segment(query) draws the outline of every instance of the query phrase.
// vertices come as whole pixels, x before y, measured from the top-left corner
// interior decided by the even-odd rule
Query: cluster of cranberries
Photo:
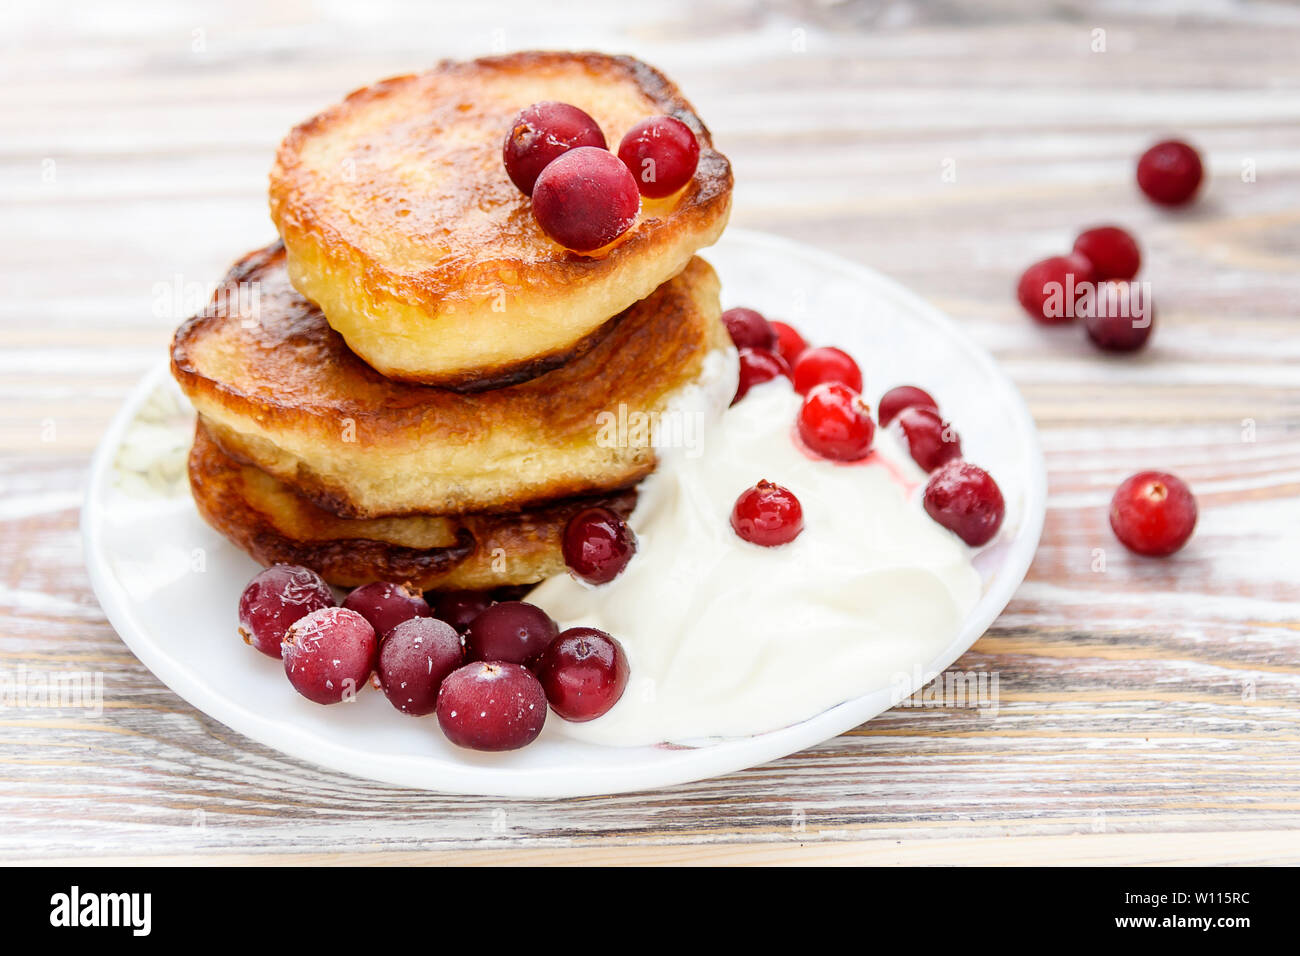
[[[574,105],[546,100],[523,109],[515,119],[503,145],[503,160],[508,176],[521,191],[532,198],[533,215],[547,235],[570,250],[589,254],[611,243],[630,229],[639,213],[641,196],[653,199],[669,196],[683,188],[693,178],[701,152],[694,133],[684,122],[669,116],[650,117],[634,125],[622,139],[616,155],[608,149],[603,131],[591,116]]]
[[[838,463],[862,462],[871,454],[877,423],[862,396],[863,376],[854,358],[836,347],[811,348],[796,330],[782,322],[770,322],[754,309],[732,308],[722,314],[740,357],[740,381],[734,405],[755,385],[784,375],[804,398],[794,426],[799,441],[809,454]],[[1006,507],[998,486],[987,472],[962,460],[961,440],[949,422],[943,421],[934,398],[920,388],[904,385],[882,395],[877,414],[879,427],[893,427],[919,466],[932,474],[924,492],[924,508],[936,522],[959,535],[971,547],[989,542],[1001,526]],[[742,539],[763,546],[777,546],[794,540],[803,529],[803,509],[795,493],[766,479],[741,493],[730,515],[732,527]]]
[[[566,721],[587,721],[606,713],[620,698],[628,680],[628,660],[619,642],[595,628],[578,627],[562,631],[542,609],[518,600],[496,600],[488,592],[446,592],[429,598],[412,587],[379,581],[356,588],[337,606],[330,586],[315,572],[303,567],[276,564],[253,577],[239,601],[240,635],[267,656],[281,658],[290,683],[306,698],[322,705],[351,700],[373,676],[387,698],[401,712],[417,716],[435,714],[446,737],[458,746],[487,751],[513,750],[532,742],[542,730],[548,707]]]

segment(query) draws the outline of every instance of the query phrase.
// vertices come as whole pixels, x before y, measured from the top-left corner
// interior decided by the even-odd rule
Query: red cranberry
[[[637,541],[634,533],[617,513],[605,507],[591,507],[577,513],[567,523],[562,542],[562,551],[566,565],[578,577],[590,584],[597,585],[612,581],[627,565],[637,549]]]
[[[658,116],[643,120],[631,128],[622,140],[618,150],[618,157],[633,174],[641,194],[650,198],[666,197],[682,189],[693,178],[701,151],[693,131],[681,121],[669,116]]]
[[[1101,349],[1112,351],[1134,351],[1145,345],[1153,330],[1155,313],[1153,304],[1139,282],[1108,282],[1099,284],[1093,302],[1084,312],[1085,329],[1092,342]]]
[[[536,672],[552,710],[563,719],[576,722],[588,721],[607,713],[621,697],[628,681],[629,667],[623,647],[606,632],[591,627],[575,627],[563,631],[543,654],[537,665]]]
[[[814,386],[826,382],[837,382],[847,385],[855,391],[861,392],[863,383],[862,376],[857,363],[845,352],[835,347],[821,347],[804,350],[792,366],[795,391],[805,396]]]
[[[797,418],[798,433],[805,445],[816,454],[835,461],[854,461],[862,459],[870,452],[875,430],[868,407],[859,394],[847,386],[837,382],[827,382],[816,386],[808,392]]]
[[[753,386],[772,380],[780,376],[791,377],[790,366],[778,355],[770,350],[751,348],[740,348],[739,353],[739,375],[737,392],[731,404],[735,405],[744,397]]]
[[[1066,256],[1053,256],[1035,263],[1022,274],[1017,287],[1017,295],[1021,305],[1032,318],[1043,324],[1059,324],[1072,321],[1076,314],[1076,303],[1083,286],[1094,282],[1094,271],[1090,261],[1079,255],[1073,253]]]
[[[381,688],[389,700],[399,711],[416,716],[423,716],[434,712],[439,688],[446,676],[463,664],[464,653],[460,636],[450,624],[433,618],[416,617],[396,625],[383,640],[378,651],[377,671]]]
[[[784,322],[774,321],[769,324],[777,336],[775,350],[788,363],[792,365],[808,347],[808,343],[797,330]]]
[[[569,249],[580,252],[591,252],[609,244],[629,230],[637,217],[640,201],[635,181],[625,165],[614,155],[598,147],[583,146],[568,151],[548,165],[537,178],[533,193],[533,213],[539,225],[552,239]]]
[[[1116,226],[1103,226],[1089,229],[1079,234],[1074,243],[1073,252],[1087,259],[1092,264],[1094,280],[1099,282],[1112,279],[1131,280],[1137,275],[1141,262],[1141,254],[1137,243],[1130,233]]]
[[[482,751],[506,751],[521,748],[536,739],[544,725],[547,708],[546,697],[541,684],[531,672],[519,664],[498,661],[470,663],[454,671],[444,679],[437,698],[436,711],[440,726],[447,738],[457,746]]]
[[[288,627],[311,612],[335,605],[334,595],[327,583],[315,572],[304,567],[281,564],[264,569],[253,578],[242,593],[238,603],[239,633],[244,641],[263,653],[275,658],[281,657],[281,645]]]
[[[923,407],[938,413],[938,404],[928,392],[913,386],[903,385],[891,389],[881,397],[877,411],[877,416],[881,427],[888,426],[900,412],[909,407]]]
[[[948,462],[962,455],[960,437],[950,423],[944,422],[936,412],[927,408],[914,406],[901,411],[893,421],[901,433],[912,457],[921,468],[931,472]]]
[[[342,607],[330,607],[315,611],[291,625],[284,638],[282,650],[284,669],[295,689],[306,698],[320,704],[333,704],[355,696],[374,670],[378,643],[373,626],[357,612]]]
[[[1186,203],[1196,194],[1203,177],[1203,168],[1200,156],[1194,148],[1181,141],[1166,141],[1157,144],[1146,151],[1137,162],[1137,181],[1141,189],[1150,199],[1159,204],[1174,206]]]
[[[775,349],[777,342],[777,336],[771,324],[757,311],[749,308],[737,307],[722,312],[722,319],[736,348],[756,348],[770,351]]]
[[[376,582],[356,588],[346,598],[341,606],[360,613],[372,626],[381,638],[398,624],[415,617],[430,617],[432,612],[422,593],[410,586],[385,582]]]
[[[464,634],[469,660],[502,661],[521,664],[532,664],[558,634],[558,626],[540,607],[523,602],[511,601],[496,604],[480,613]]]
[[[975,548],[985,544],[993,538],[1001,526],[1005,512],[1005,503],[997,484],[985,470],[963,461],[955,460],[941,467],[931,476],[924,492],[924,506],[926,511],[937,523],[958,535],[967,544]]]
[[[738,537],[757,545],[772,547],[793,541],[803,530],[803,516],[800,502],[790,490],[764,479],[740,494],[734,505],[731,517],[731,524]]]
[[[1194,530],[1198,515],[1197,503],[1188,486],[1179,478],[1171,474],[1146,470],[1134,475],[1122,482],[1113,496],[1109,516],[1111,526],[1118,539],[1130,550],[1145,556],[1167,556],[1182,548]]]
[[[606,148],[606,140],[596,121],[582,110],[569,104],[548,101],[534,104],[519,112],[503,145],[503,161],[509,177],[523,193],[532,195],[536,181],[547,165],[564,153],[576,147]]]
[[[438,593],[434,598],[433,611],[435,617],[446,622],[462,634],[479,614],[494,603],[493,594],[487,591],[468,591],[462,590]]]

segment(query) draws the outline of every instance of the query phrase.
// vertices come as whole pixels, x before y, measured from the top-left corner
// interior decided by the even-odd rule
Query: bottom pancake
[[[373,519],[345,519],[320,508],[266,472],[228,457],[199,423],[187,465],[196,507],[205,521],[262,564],[289,563],[313,568],[334,586],[352,587],[380,580],[411,584],[421,589],[485,590],[503,586],[532,584],[565,570],[560,541],[566,524],[579,510],[594,505],[609,507],[626,519],[634,507],[637,491],[629,489],[592,497],[568,498],[520,512],[447,516],[416,515]]]

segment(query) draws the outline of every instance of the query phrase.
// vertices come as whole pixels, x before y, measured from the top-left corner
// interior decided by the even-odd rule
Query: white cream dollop
[[[864,463],[836,464],[813,457],[796,445],[793,426],[802,400],[783,378],[755,388],[707,429],[697,449],[660,449],[660,469],[643,483],[631,524],[638,537],[638,551],[620,577],[595,589],[564,575],[543,583],[529,596],[564,627],[587,625],[607,631],[621,642],[629,657],[630,681],[622,698],[606,715],[583,724],[552,720],[566,736],[603,744],[630,746],[755,734],[787,726],[897,679],[930,661],[952,641],[982,591],[969,549],[925,514],[918,497],[926,476],[888,431],[877,429],[873,454]],[[767,549],[741,540],[729,525],[737,495],[763,478],[793,490],[803,508],[805,528],[797,540]]]

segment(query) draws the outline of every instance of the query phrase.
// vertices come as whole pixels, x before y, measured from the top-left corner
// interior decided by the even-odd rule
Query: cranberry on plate
[[[643,120],[632,127],[620,142],[618,157],[632,173],[641,194],[649,198],[662,198],[677,192],[689,183],[697,168],[700,150],[695,134],[686,124],[671,116],[658,116]]]
[[[306,698],[320,704],[333,704],[354,698],[374,670],[378,643],[373,626],[361,615],[347,608],[327,607],[313,612],[291,625],[284,637],[282,653],[284,669],[292,685]]]
[[[852,357],[842,350],[834,347],[820,347],[804,350],[792,366],[793,379],[795,390],[805,396],[814,386],[827,382],[840,382],[858,392],[862,391],[863,381],[861,371]]]
[[[1130,477],[1120,484],[1113,497],[1108,519],[1116,536],[1127,548],[1141,555],[1160,557],[1167,556],[1181,549],[1192,535],[1198,516],[1197,503],[1189,487],[1179,478],[1171,474],[1155,471],[1144,471]]]
[[[1199,154],[1192,146],[1180,141],[1164,141],[1153,146],[1140,157],[1137,167],[1137,182],[1142,191],[1153,201],[1162,205],[1175,206],[1185,204],[1194,197],[1203,179],[1203,166]]]
[[[960,437],[951,424],[943,421],[935,411],[921,406],[912,406],[902,410],[893,421],[893,427],[901,435],[912,457],[921,468],[931,472],[948,462],[961,457],[962,451]]]
[[[772,351],[778,345],[777,334],[772,324],[760,313],[753,309],[742,307],[736,307],[723,311],[722,319],[736,348],[756,348]]]
[[[574,627],[563,631],[544,652],[535,669],[552,710],[563,719],[576,722],[588,721],[604,714],[621,698],[628,680],[629,667],[625,652],[619,642],[603,631],[589,627]]]
[[[780,321],[771,321],[770,325],[776,335],[775,351],[791,366],[808,347],[808,343],[798,331],[788,324]]]
[[[875,430],[868,406],[856,391],[838,382],[826,382],[812,388],[805,398],[797,417],[797,428],[800,438],[808,449],[826,459],[845,462],[861,460],[870,453]]]
[[[414,617],[430,617],[432,612],[421,591],[408,585],[385,582],[375,582],[354,589],[344,600],[342,605],[364,616],[381,638],[397,625]]]
[[[758,384],[772,380],[780,376],[791,377],[791,371],[785,360],[773,351],[759,348],[740,348],[739,353],[739,374],[737,392],[731,403],[735,405],[744,398],[751,388]]]
[[[938,413],[938,404],[929,393],[915,386],[903,385],[888,390],[881,398],[877,410],[878,423],[882,428],[888,426],[900,412],[911,407],[923,407]]]
[[[558,627],[545,611],[535,605],[519,601],[509,601],[495,604],[478,615],[465,633],[466,650],[470,660],[499,661],[531,665],[558,634]]]
[[[773,547],[793,541],[803,531],[803,512],[798,498],[788,489],[764,479],[740,494],[734,505],[730,520],[734,532],[744,540],[765,547]]]
[[[465,665],[454,671],[443,680],[436,703],[437,719],[444,734],[454,745],[480,751],[508,751],[526,746],[540,734],[546,718],[547,700],[541,684],[527,668],[515,663],[479,661]]]
[[[434,713],[438,691],[445,677],[465,662],[461,637],[451,625],[444,621],[426,617],[415,617],[393,627],[380,645],[376,668],[381,688],[388,699],[400,711],[417,717]]]
[[[606,148],[606,140],[596,121],[583,110],[566,103],[545,101],[528,106],[517,115],[503,145],[503,160],[507,173],[516,186],[527,195],[532,195],[536,181],[547,165],[564,153],[576,147]]]
[[[576,576],[590,584],[597,585],[609,582],[622,572],[636,551],[637,541],[634,533],[622,518],[611,509],[597,506],[585,509],[574,515],[567,523],[562,541],[562,551],[566,565]]]
[[[926,512],[939,524],[955,533],[967,544],[973,547],[984,545],[994,537],[1001,526],[1005,512],[1005,503],[999,488],[991,476],[981,468],[961,460],[955,460],[939,468],[931,477],[925,489],[923,502]]]
[[[636,183],[627,167],[616,156],[604,149],[591,146],[580,146],[566,152],[546,166],[536,180],[532,196],[534,217],[545,233],[561,245],[576,252],[589,253],[604,247],[628,231],[638,216],[640,199]]]
[[[436,593],[432,592],[425,597],[432,601],[433,616],[451,625],[459,633],[463,634],[478,614],[494,603],[492,592],[482,591],[457,590]]]
[[[239,634],[246,643],[270,657],[281,658],[283,637],[289,626],[311,612],[336,605],[335,598],[328,584],[316,572],[304,567],[280,564],[262,570],[251,580],[242,593],[238,604]]]

